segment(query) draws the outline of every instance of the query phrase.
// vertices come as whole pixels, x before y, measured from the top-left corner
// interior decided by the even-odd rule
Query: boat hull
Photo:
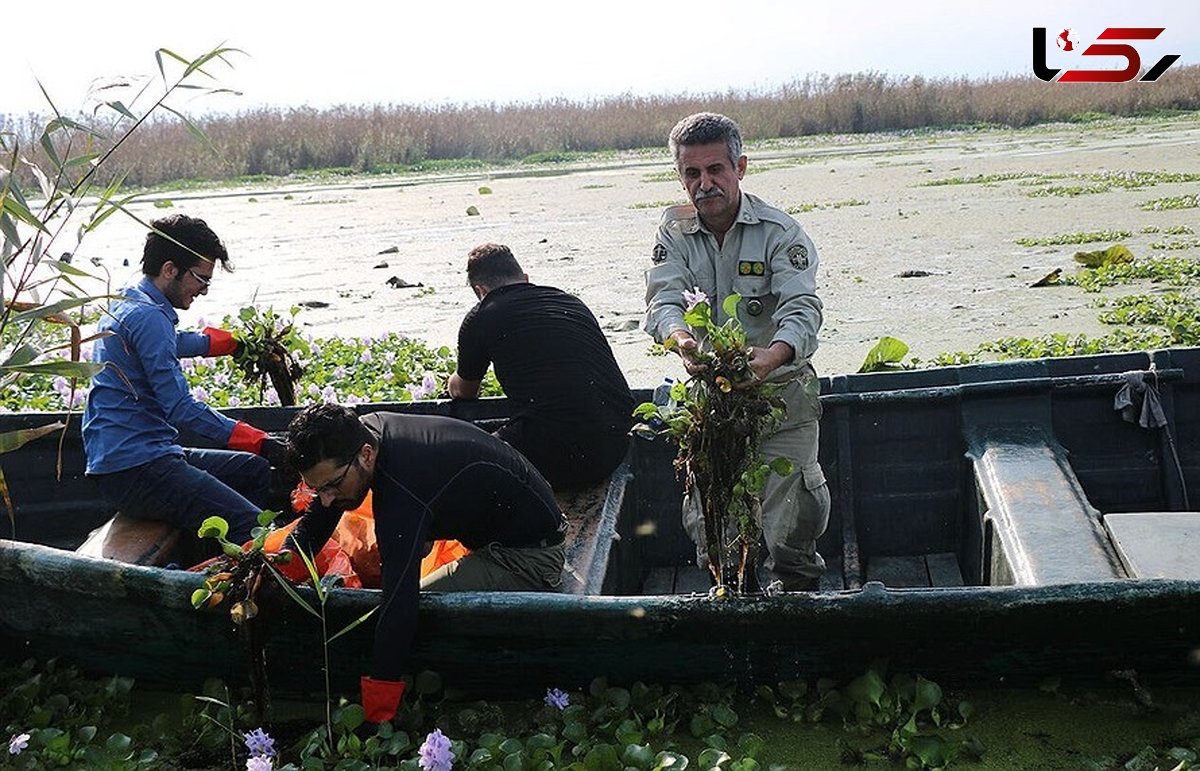
[[[920,673],[945,684],[1027,683],[1051,676],[1096,681],[1116,670],[1133,670],[1159,684],[1200,682],[1200,581],[1155,581],[1027,587],[889,590],[876,582],[856,591],[715,599],[704,596],[587,596],[486,593],[423,596],[413,656],[418,668],[441,672],[449,684],[480,693],[515,693],[581,686],[601,675],[613,681],[777,683],[786,679],[854,676],[876,660],[887,660],[893,670]],[[81,557],[48,547],[0,541],[0,621],[10,655],[62,656],[94,671],[119,674],[162,685],[196,687],[208,676],[245,681],[246,642],[224,611],[195,611],[188,599],[201,580],[197,575]],[[276,592],[265,630],[268,682],[274,692],[304,695],[321,688],[322,634],[319,622]],[[330,644],[331,676],[336,689],[351,690],[370,659],[371,630],[368,623]],[[336,632],[375,606],[378,591],[334,590],[326,605],[328,630]]]

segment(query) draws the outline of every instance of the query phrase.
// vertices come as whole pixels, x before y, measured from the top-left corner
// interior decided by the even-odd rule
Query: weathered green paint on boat
[[[603,577],[603,593],[585,596],[495,594],[425,595],[415,653],[422,666],[441,672],[450,683],[485,691],[516,691],[581,684],[600,674],[618,681],[757,680],[856,674],[875,659],[946,682],[1026,682],[1050,675],[1100,678],[1113,669],[1134,669],[1156,682],[1200,682],[1200,579],[1131,579],[1103,528],[1098,512],[1179,512],[1200,504],[1200,350],[1187,349],[835,378],[825,382],[822,457],[835,505],[820,550],[831,558],[827,590],[816,594],[712,600],[698,595],[637,596],[650,569],[686,563],[692,552],[678,525],[679,489],[671,470],[672,449],[664,443],[635,442],[625,494],[611,497],[618,532]],[[78,434],[68,434],[63,482],[52,483],[56,444],[47,438],[0,459],[13,489],[20,542],[0,541],[0,627],[8,654],[62,655],[91,668],[176,684],[193,683],[208,675],[238,679],[245,670],[241,643],[224,612],[195,612],[188,601],[198,576],[91,559],[38,543],[72,546],[108,515],[82,479]],[[268,673],[276,691],[315,692],[320,688],[321,641],[316,621],[282,597],[268,637]],[[1153,368],[1172,437],[1120,421],[1111,404],[1125,372]],[[889,559],[952,554],[966,586],[897,590],[870,581]],[[369,653],[369,623],[331,646],[335,683],[351,689]],[[449,412],[473,421],[503,417],[503,399],[471,404],[374,405],[362,408]],[[376,591],[335,591],[329,600],[330,629],[339,629],[376,603]],[[229,411],[270,429],[283,429],[290,410]],[[57,415],[0,415],[0,429],[41,425]]]

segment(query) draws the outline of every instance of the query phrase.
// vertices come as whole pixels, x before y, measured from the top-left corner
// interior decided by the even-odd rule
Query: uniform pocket
[[[770,302],[773,311],[774,299],[770,290],[770,281],[768,277],[750,276],[746,277],[735,277],[732,283],[732,290],[742,297],[740,309],[745,312],[748,301],[754,298],[765,305]]]
[[[800,471],[804,488],[810,491],[819,489],[827,484],[827,480],[819,463],[814,463],[809,465],[802,467]]]

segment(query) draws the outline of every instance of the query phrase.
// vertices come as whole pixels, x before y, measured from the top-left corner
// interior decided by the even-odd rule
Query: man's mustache
[[[698,191],[694,197],[693,201],[700,201],[708,198],[721,197],[724,195],[723,191],[719,188],[714,187],[709,191]]]

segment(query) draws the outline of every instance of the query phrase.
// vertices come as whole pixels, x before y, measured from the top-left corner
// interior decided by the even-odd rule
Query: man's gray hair
[[[731,164],[736,167],[738,160],[742,155],[742,141],[740,129],[733,120],[723,115],[709,112],[703,112],[688,116],[678,122],[670,133],[668,146],[678,167],[679,147],[724,142],[728,149]]]

